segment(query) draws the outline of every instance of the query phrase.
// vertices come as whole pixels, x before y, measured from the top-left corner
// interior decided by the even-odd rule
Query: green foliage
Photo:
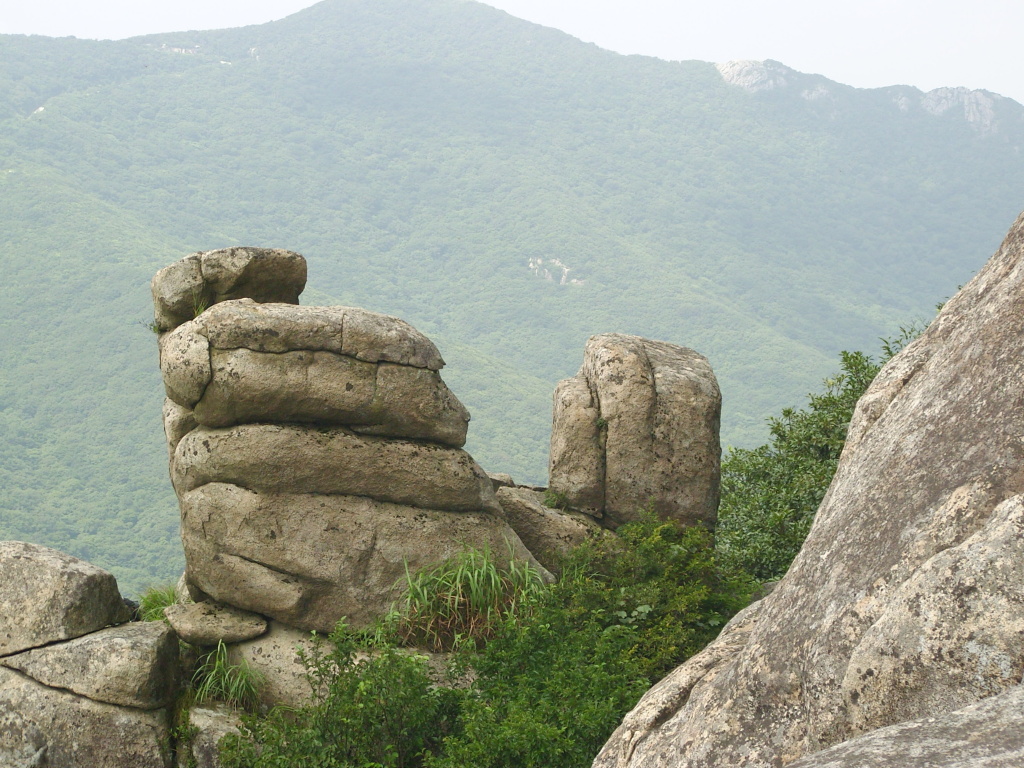
[[[332,635],[327,650],[321,645],[303,659],[316,697],[313,706],[300,710],[275,709],[265,718],[245,718],[242,736],[226,740],[222,753],[226,768],[292,768],[300,765],[312,768],[417,768],[425,753],[435,748],[448,731],[462,693],[432,684],[425,657],[411,654],[379,640],[362,651],[359,644],[366,637],[351,633],[341,623]]]
[[[298,711],[275,710],[265,718],[247,718],[244,734],[226,746],[226,766],[256,768],[306,765],[326,768],[396,766],[435,768],[585,768],[623,717],[652,682],[714,638],[727,620],[748,601],[753,585],[747,576],[723,568],[704,529],[685,529],[649,516],[578,548],[566,560],[562,581],[539,588],[532,576],[526,589],[517,590],[520,610],[500,610],[501,620],[482,651],[464,643],[457,660],[472,667],[476,680],[468,691],[432,685],[424,659],[394,647],[387,629],[356,634],[339,627],[327,652],[321,646],[304,660],[316,696],[314,706]],[[449,574],[462,570],[490,573],[478,557],[461,556],[450,568],[434,571],[421,583],[411,576],[410,587],[437,584],[448,592]],[[447,608],[426,601],[442,616]]]
[[[739,567],[761,581],[777,579],[783,575],[800,549],[836,470],[856,403],[885,362],[923,331],[923,326],[916,324],[900,327],[898,335],[882,340],[882,356],[879,362],[860,352],[840,352],[840,372],[824,381],[824,391],[809,395],[807,408],[785,408],[780,416],[769,420],[771,440],[756,449],[731,449],[722,462],[722,496],[716,533],[718,550]]]
[[[414,645],[436,651],[446,651],[467,642],[481,646],[493,637],[501,623],[516,617],[522,606],[542,585],[540,574],[529,564],[510,557],[507,567],[499,567],[490,552],[470,548],[433,568],[411,574],[406,563],[406,592],[394,618],[400,640],[407,645]]]
[[[564,493],[556,491],[548,487],[544,493],[543,504],[550,508],[562,510],[568,510],[571,506],[568,498]]]
[[[143,621],[157,621],[164,620],[164,608],[173,605],[176,601],[176,588],[174,584],[170,584],[160,587],[150,587],[139,596],[139,611]]]
[[[701,529],[685,529],[650,516],[619,529],[619,536],[595,539],[575,550],[565,564],[562,580],[539,594],[525,621],[510,622],[472,663],[478,674],[476,696],[465,701],[458,732],[445,740],[443,752],[427,761],[432,768],[530,766],[564,768],[589,766],[599,748],[649,685],[716,636],[728,618],[748,602],[752,586],[749,579],[725,571],[717,561],[708,533]]]
[[[197,666],[192,679],[194,701],[199,704],[209,701],[220,701],[244,710],[254,711],[259,703],[259,689],[263,682],[262,676],[243,660],[236,663],[229,662],[227,646],[220,640],[217,647],[203,656]]]

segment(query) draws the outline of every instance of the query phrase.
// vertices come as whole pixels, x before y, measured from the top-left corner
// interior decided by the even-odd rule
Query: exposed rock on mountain
[[[1024,409],[1024,339],[1019,330],[1024,312],[1024,219],[1022,215],[988,265],[948,303],[928,331],[887,364],[858,404],[838,470],[800,555],[772,593],[732,622],[716,643],[655,686],[626,718],[594,763],[596,767],[713,766],[779,766],[864,734],[874,734],[836,749],[834,761],[809,757],[798,765],[876,765],[855,757],[886,736],[874,730],[913,720],[923,721],[895,728],[893,754],[910,754],[900,733],[934,751],[935,728],[926,719],[949,717],[951,746],[999,756],[984,765],[1018,765],[1019,743],[1007,731],[1024,728],[1020,711],[972,703],[1003,693],[1013,700],[1024,672],[1024,496]],[[978,734],[972,747],[961,737],[973,728]]]
[[[307,630],[330,631],[342,616],[355,626],[371,622],[388,609],[403,573],[435,564],[469,546],[487,548],[499,557],[536,561],[504,520],[490,479],[464,450],[469,414],[437,374],[444,363],[434,344],[400,319],[350,307],[305,307],[259,301],[284,297],[296,302],[306,270],[299,254],[263,249],[233,249],[192,255],[158,273],[153,283],[157,317],[176,324],[160,337],[160,362],[168,401],[163,410],[173,482],[179,498],[189,591]],[[198,274],[215,304],[190,320],[165,308],[185,306],[185,294],[197,290]]]
[[[690,525],[698,523],[714,525],[719,500],[721,391],[706,359],[691,349],[623,334],[603,334],[589,338],[579,374],[561,382],[555,390],[549,476],[551,491],[564,495],[571,506],[607,518],[603,523],[610,528],[637,518],[649,506],[659,515]]]

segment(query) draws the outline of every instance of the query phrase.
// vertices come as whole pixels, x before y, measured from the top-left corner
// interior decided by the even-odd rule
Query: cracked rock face
[[[1018,697],[1024,666],[1024,421],[1024,215],[1014,225],[999,251],[973,280],[946,304],[929,329],[886,365],[858,404],[836,475],[801,552],[774,591],[756,606],[740,641],[722,650],[712,667],[696,656],[652,689],[617,730],[594,763],[595,767],[779,766],[804,757],[797,765],[852,766],[903,764],[903,758],[873,763],[861,749],[884,753],[884,739],[892,736],[892,755],[908,755],[907,765],[1019,766],[1020,744],[1005,746],[1007,728],[1024,731],[1024,711],[971,707],[992,697]],[[900,743],[915,728],[934,745],[935,729],[927,725],[931,718],[949,718],[951,742],[976,727],[975,755],[993,755],[987,762],[922,762]],[[955,727],[979,716],[989,724]]]
[[[622,334],[600,334],[587,340],[583,364],[577,376],[560,382],[555,392],[549,471],[550,490],[565,496],[571,506],[603,518],[609,528],[637,519],[649,507],[661,517],[685,523],[715,525],[719,498],[721,393],[707,359],[692,350],[670,344]]]
[[[172,480],[180,502],[187,582],[198,594],[301,628],[329,632],[343,616],[354,626],[370,623],[389,608],[405,570],[431,566],[470,545],[531,562],[545,573],[505,521],[490,479],[464,450],[470,415],[439,377],[444,361],[431,341],[400,319],[353,307],[295,307],[306,268],[297,253],[264,249],[231,249],[189,256],[157,274],[153,284],[160,339],[160,361],[167,398],[163,412]],[[188,315],[191,294],[209,296],[209,308]]]

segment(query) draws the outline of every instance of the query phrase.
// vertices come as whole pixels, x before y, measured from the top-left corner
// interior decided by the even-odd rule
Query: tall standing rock
[[[586,344],[583,364],[577,376],[561,382],[555,390],[549,473],[550,490],[564,495],[571,505],[605,518],[610,528],[635,519],[649,506],[662,517],[688,524],[715,524],[719,498],[721,393],[707,359],[690,349],[639,337],[611,333],[591,337]]]
[[[1019,217],[997,254],[943,309],[927,331],[886,365],[857,405],[839,467],[800,554],[776,589],[746,616],[743,634],[729,627],[713,664],[697,656],[652,689],[626,718],[593,764],[599,768],[779,766],[880,728],[963,712],[978,713],[971,704],[1018,687],[1024,670],[1024,380],[1024,215]],[[1024,730],[1024,715],[1017,709],[1010,724],[977,729],[993,740],[990,767],[1019,765],[1000,744],[1007,727]],[[875,765],[854,760],[827,765]],[[980,755],[988,754],[985,743],[975,742]]]
[[[498,559],[526,559],[543,571],[504,519],[490,480],[461,445],[465,444],[469,414],[439,376],[443,361],[432,342],[402,320],[355,307],[295,307],[306,273],[301,255],[266,249],[231,249],[192,255],[158,273],[153,282],[156,319],[160,329],[160,362],[167,399],[163,412],[172,479],[179,501],[189,587],[227,605],[268,616],[296,628],[330,631],[343,616],[353,625],[366,625],[388,610],[405,572],[433,565],[469,546],[489,549]]]

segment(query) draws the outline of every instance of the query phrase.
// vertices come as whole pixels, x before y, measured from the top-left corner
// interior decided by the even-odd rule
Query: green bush
[[[537,594],[523,621],[508,621],[472,663],[478,674],[473,696],[466,699],[454,733],[446,739],[440,752],[426,761],[429,768],[503,768],[508,767],[582,768],[588,765],[623,717],[655,680],[713,639],[727,619],[747,603],[754,584],[746,577],[723,570],[717,561],[710,535],[702,529],[686,529],[650,516],[619,529],[619,536],[594,539],[576,549],[566,561],[562,581]]]
[[[777,579],[783,575],[800,549],[836,470],[856,403],[875,377],[883,364],[923,331],[923,326],[916,323],[902,328],[896,336],[882,340],[882,354],[879,362],[860,352],[840,352],[840,372],[824,381],[824,391],[809,395],[807,408],[784,408],[780,417],[770,419],[770,442],[755,449],[731,449],[722,462],[722,496],[716,534],[719,551],[736,566],[762,581]]]
[[[380,637],[361,653],[368,636],[353,634],[342,623],[330,636],[331,646],[316,645],[316,650],[303,658],[315,694],[312,706],[299,710],[276,708],[265,718],[245,717],[241,736],[226,738],[221,755],[226,768],[385,768],[416,768],[422,765],[423,757],[447,735],[462,692],[432,684],[425,657],[404,652]]]

